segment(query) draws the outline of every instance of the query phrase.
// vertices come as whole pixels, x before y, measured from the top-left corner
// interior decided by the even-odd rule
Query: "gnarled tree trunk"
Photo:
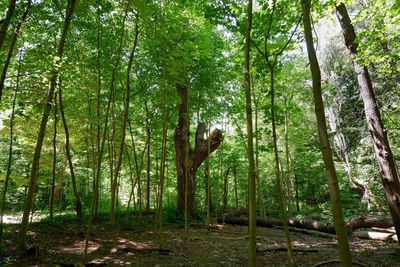
[[[177,92],[181,100],[178,109],[179,114],[178,119],[178,123],[176,127],[174,135],[175,149],[176,164],[178,183],[178,211],[181,215],[185,213],[185,188],[187,188],[187,213],[193,218],[198,218],[197,209],[195,200],[196,186],[196,173],[201,164],[208,156],[211,153],[217,149],[223,139],[221,130],[217,129],[213,130],[210,136],[210,150],[208,150],[209,141],[204,136],[206,131],[206,127],[204,123],[199,123],[197,129],[195,137],[195,147],[193,150],[190,146],[189,139],[189,120],[188,95],[188,87],[179,85],[177,87]]]

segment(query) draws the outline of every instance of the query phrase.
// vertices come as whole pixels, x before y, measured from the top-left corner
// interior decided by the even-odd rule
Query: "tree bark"
[[[0,102],[1,100],[4,87],[4,84],[6,77],[8,69],[14,50],[20,30],[28,15],[29,11],[31,7],[32,0],[29,0],[26,7],[24,12],[15,29],[13,33],[8,52],[5,63],[4,64],[0,78]],[[0,48],[1,50],[1,45]]]
[[[5,39],[8,27],[14,12],[16,5],[16,0],[10,0],[8,6],[7,12],[3,22],[1,23],[0,30],[0,51],[1,49]]]
[[[325,171],[327,176],[334,223],[339,246],[339,257],[343,266],[352,266],[352,258],[345,228],[339,186],[336,174],[334,163],[332,156],[327,129],[326,120],[324,112],[324,105],[322,97],[321,84],[321,74],[319,65],[313,42],[312,30],[310,14],[311,4],[311,0],[301,0],[303,14],[304,32],[306,42],[312,77],[313,92],[316,118],[317,122],[321,150],[325,167]]]
[[[178,212],[183,215],[185,212],[185,188],[187,188],[187,210],[189,215],[193,218],[199,218],[195,201],[196,185],[196,173],[201,164],[208,157],[208,140],[204,138],[206,127],[204,123],[199,123],[197,128],[195,142],[195,149],[190,148],[189,140],[189,120],[188,97],[188,88],[185,86],[178,85],[176,89],[181,101],[178,108],[178,123],[176,127],[174,135],[175,149],[176,164],[178,183]],[[210,153],[216,150],[222,141],[223,139],[222,132],[218,129],[214,129],[210,137]],[[186,163],[188,168],[186,172]]]
[[[356,33],[352,24],[345,5],[341,4],[336,7],[336,14],[340,23],[346,46],[350,52],[353,62],[359,85],[361,95],[364,105],[364,109],[370,134],[372,138],[375,155],[380,171],[386,199],[389,207],[389,210],[395,226],[397,236],[400,237],[400,180],[396,164],[389,142],[387,135],[387,131],[384,127],[381,117],[377,101],[369,73],[368,68],[360,64],[356,59],[358,52],[358,44],[356,41]],[[398,237],[398,244],[400,245],[400,241]]]
[[[58,47],[57,52],[58,59],[56,62],[52,72],[50,85],[43,113],[39,130],[32,163],[30,176],[28,193],[26,201],[19,233],[17,245],[17,252],[22,253],[25,248],[25,242],[28,225],[29,215],[32,209],[39,167],[39,164],[45,133],[54,93],[56,86],[59,71],[57,66],[61,63],[68,32],[75,6],[77,0],[69,0],[64,21],[64,24]]]

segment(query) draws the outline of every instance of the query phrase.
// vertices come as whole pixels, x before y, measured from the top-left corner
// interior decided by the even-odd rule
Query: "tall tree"
[[[126,78],[125,100],[124,103],[124,111],[123,120],[121,124],[121,130],[120,147],[118,152],[118,156],[115,171],[115,175],[113,187],[114,188],[112,198],[114,198],[112,202],[111,217],[111,223],[114,224],[115,222],[115,201],[118,201],[118,199],[115,199],[115,188],[117,187],[117,179],[119,175],[122,163],[123,155],[125,144],[126,129],[126,125],[128,121],[129,109],[131,89],[131,73],[133,62],[134,57],[138,41],[139,30],[138,25],[138,15],[136,15],[136,22],[135,29],[134,42],[129,56],[128,63]]]
[[[65,43],[67,39],[68,30],[71,22],[77,0],[68,0],[64,21],[64,24],[57,50],[57,58],[53,67],[50,83],[49,91],[48,91],[40,125],[31,168],[28,192],[27,196],[18,238],[17,247],[18,252],[22,253],[25,248],[26,232],[27,232],[29,216],[32,210],[34,198],[40,159],[46,127],[56,86],[59,73],[59,68],[63,56]]]
[[[254,154],[253,141],[253,126],[251,92],[250,65],[250,54],[252,23],[253,1],[249,0],[247,7],[247,15],[246,38],[245,44],[244,65],[244,87],[246,103],[247,138],[248,175],[248,191],[249,223],[249,242],[248,247],[249,267],[256,267],[256,175]]]
[[[82,205],[78,191],[77,186],[76,178],[73,164],[72,159],[70,144],[70,139],[69,130],[64,110],[64,107],[62,95],[62,86],[61,79],[59,79],[58,89],[59,103],[61,116],[64,128],[65,136],[65,149],[71,176],[71,182],[74,196],[75,200],[75,208],[77,216],[80,221],[82,220]]]
[[[388,204],[390,213],[393,220],[398,238],[398,243],[400,246],[400,182],[399,175],[394,157],[388,140],[387,131],[384,126],[382,121],[378,103],[375,94],[367,66],[363,66],[356,60],[358,53],[358,44],[356,40],[356,33],[348,13],[345,5],[342,3],[336,6],[336,14],[340,23],[346,47],[347,47],[353,60],[354,68],[357,77],[361,95],[364,105],[364,109],[369,131],[372,138],[375,155],[380,171],[386,199]]]
[[[5,81],[9,65],[10,65],[11,59],[14,52],[15,46],[17,42],[17,39],[19,35],[21,28],[27,17],[32,5],[32,1],[30,0],[29,0],[26,7],[24,12],[17,25],[13,33],[8,52],[5,63],[4,63],[0,78],[0,102],[1,100]]]
[[[188,103],[189,101],[188,95],[189,91],[187,85],[177,85],[176,89],[181,101],[178,108],[178,123],[175,129],[174,137],[175,145],[175,153],[178,182],[178,209],[181,214],[185,214],[185,205],[187,205],[188,214],[193,218],[199,218],[195,199],[196,189],[196,174],[199,167],[209,154],[215,151],[221,143],[223,138],[221,130],[215,128],[207,139],[204,137],[206,130],[206,126],[203,122],[198,124],[195,136],[195,149],[191,148],[189,140],[189,120],[190,120]],[[185,201],[185,187],[187,190],[187,201]]]
[[[5,39],[9,25],[15,9],[16,7],[16,0],[10,0],[8,6],[8,7],[5,18],[4,19],[1,23],[0,26],[0,49],[1,49]]]
[[[11,174],[12,168],[11,170],[12,165],[13,155],[14,130],[15,111],[17,99],[20,83],[21,59],[22,55],[22,51],[20,51],[18,63],[18,68],[15,88],[12,105],[11,115],[9,127],[9,134],[10,140],[8,154],[7,166],[6,175],[4,181],[4,183],[0,206],[0,242],[3,237],[3,219],[4,213],[6,206],[6,200],[7,192]]]
[[[328,184],[334,223],[339,246],[339,256],[342,266],[352,266],[352,259],[343,217],[342,206],[339,187],[334,163],[331,150],[324,111],[324,104],[322,96],[321,83],[321,73],[318,61],[313,42],[311,18],[311,0],[302,0],[301,2],[303,14],[303,20],[304,32],[312,77],[313,94],[320,145],[321,150],[325,167],[325,171],[328,179]]]

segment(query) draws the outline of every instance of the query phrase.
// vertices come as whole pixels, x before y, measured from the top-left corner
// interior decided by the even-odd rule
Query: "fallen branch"
[[[266,247],[268,248],[258,249],[257,248],[257,253],[272,252],[281,252],[279,251],[287,252],[287,247]],[[319,251],[318,249],[300,248],[292,248],[293,252],[311,253],[318,253]]]

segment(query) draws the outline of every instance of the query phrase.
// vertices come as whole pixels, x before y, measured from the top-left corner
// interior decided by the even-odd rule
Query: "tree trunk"
[[[238,196],[237,179],[237,164],[235,160],[233,168],[234,183],[235,199],[235,208],[238,208],[239,204],[238,203]]]
[[[189,215],[193,218],[199,218],[195,201],[196,183],[196,173],[201,164],[208,157],[208,140],[204,138],[206,127],[204,123],[199,123],[196,132],[195,149],[193,150],[190,146],[189,141],[189,120],[188,97],[188,87],[179,85],[177,87],[177,92],[181,100],[178,109],[178,123],[176,127],[174,135],[175,149],[176,164],[178,183],[178,212],[183,215],[185,212],[185,188],[187,188],[187,210]],[[222,141],[223,139],[222,132],[218,129],[214,129],[210,137],[210,153],[216,150]],[[186,166],[188,167],[186,172]]]
[[[327,176],[334,223],[338,240],[339,250],[339,257],[343,266],[352,266],[352,258],[350,250],[345,227],[339,188],[336,172],[330,146],[327,128],[321,89],[321,73],[313,42],[312,29],[310,16],[311,2],[310,0],[303,0],[301,1],[303,13],[304,33],[305,36],[312,77],[313,87],[313,92],[317,124],[322,155],[325,167],[325,171]]]
[[[101,174],[101,169],[102,159],[108,128],[108,123],[111,104],[111,101],[114,97],[114,93],[116,76],[117,68],[121,59],[123,45],[125,25],[130,5],[130,1],[128,1],[122,22],[122,33],[120,37],[118,50],[116,56],[116,62],[114,63],[111,77],[109,94],[105,116],[105,119],[103,131],[102,138],[99,149],[99,152],[97,156],[95,183],[94,190],[91,202],[87,230],[85,238],[84,261],[86,260],[87,251],[94,217],[98,206],[99,187]]]
[[[77,187],[75,173],[72,161],[72,158],[70,150],[69,130],[68,127],[64,111],[62,96],[62,87],[61,80],[60,80],[58,89],[60,110],[64,128],[65,134],[65,145],[66,153],[70,170],[72,186],[74,197],[75,199],[76,213],[79,220],[80,222],[82,219],[82,206]]]
[[[32,209],[39,167],[39,163],[48,119],[51,108],[51,104],[56,86],[58,76],[59,72],[58,67],[61,63],[64,50],[64,46],[67,38],[68,31],[72,18],[76,2],[76,0],[69,0],[64,21],[64,24],[57,51],[58,60],[56,61],[52,71],[50,87],[47,96],[39,130],[32,163],[30,176],[28,193],[26,201],[19,233],[17,245],[17,252],[22,253],[25,248],[25,242],[28,225],[29,215]],[[0,45],[3,43],[0,37]]]
[[[249,226],[248,263],[250,267],[256,267],[256,175],[254,154],[253,141],[253,128],[251,92],[250,69],[250,52],[252,24],[252,14],[253,0],[248,0],[247,15],[246,35],[244,59],[244,86],[246,106],[247,135],[247,146],[248,168],[248,195],[249,217],[248,215]]]
[[[288,229],[287,220],[286,201],[284,192],[282,186],[280,163],[278,151],[278,140],[276,130],[276,124],[275,117],[276,119],[275,110],[275,95],[274,66],[268,61],[269,68],[270,74],[271,113],[271,121],[273,140],[274,155],[275,167],[276,185],[278,197],[280,215],[284,230],[286,240],[287,244],[288,252],[292,267],[293,266],[297,266],[294,256],[292,248],[292,244],[290,234]]]
[[[158,201],[159,199],[158,210],[158,220],[161,234],[162,232],[163,208],[163,202],[164,182],[165,178],[166,162],[167,147],[168,135],[169,113],[168,106],[164,103],[163,110],[164,117],[163,122],[162,144],[161,153],[160,175],[160,189],[159,196]]]
[[[369,130],[372,138],[375,155],[379,167],[385,194],[391,216],[395,226],[397,236],[400,237],[400,181],[395,160],[388,141],[387,132],[383,125],[376,97],[373,88],[370,76],[367,67],[362,66],[356,59],[358,52],[358,45],[356,41],[356,34],[346,8],[344,4],[336,5],[336,13],[341,26],[346,45],[353,59],[354,68],[357,75],[360,90],[364,105],[365,114]],[[400,241],[398,237],[398,244],[400,245]]]
[[[133,63],[134,54],[137,46],[139,30],[138,27],[138,18],[136,18],[135,32],[134,43],[129,57],[127,71],[126,87],[125,94],[125,100],[124,107],[125,105],[123,120],[121,126],[121,134],[119,151],[115,169],[114,176],[115,176],[114,180],[113,189],[114,187],[112,199],[114,198],[112,203],[111,216],[111,224],[114,225],[115,223],[115,210],[114,206],[118,203],[118,195],[115,197],[116,192],[115,192],[118,187],[118,180],[123,158],[123,154],[125,146],[125,142],[126,126],[128,120],[130,99],[131,85],[130,76]]]
[[[50,218],[53,218],[53,209],[54,205],[53,204],[55,184],[56,175],[57,159],[57,147],[56,143],[57,139],[57,114],[58,110],[57,105],[57,93],[55,93],[54,100],[54,117],[53,138],[53,153],[52,172],[52,176],[50,192],[50,196],[49,205],[50,205],[49,210],[50,214]]]
[[[9,182],[11,174],[11,170],[13,154],[13,149],[14,129],[15,109],[19,88],[19,79],[21,67],[21,54],[20,52],[19,57],[17,75],[16,85],[13,98],[11,116],[10,120],[9,137],[10,137],[9,150],[7,164],[6,176],[4,180],[4,184],[1,201],[0,214],[0,241],[2,241],[3,235],[3,218],[6,207],[6,199],[8,187]]]
[[[224,212],[227,208],[228,204],[228,178],[231,167],[228,167],[226,171],[225,172],[224,178],[223,195],[223,210]]]
[[[23,23],[24,23],[31,7],[32,0],[29,0],[26,7],[24,12],[15,29],[13,33],[5,63],[4,64],[0,78],[0,101],[1,101],[3,89],[4,89],[4,84],[6,77],[8,69],[14,50],[19,33]],[[1,45],[0,48],[1,50]]]
[[[145,208],[148,212],[150,209],[150,181],[151,177],[150,173],[151,169],[151,160],[150,156],[151,142],[151,132],[149,118],[148,119],[149,114],[147,102],[145,102],[146,125],[146,134],[147,138],[146,145],[146,208]]]
[[[262,190],[262,185],[260,177],[259,164],[259,142],[258,119],[258,106],[255,91],[253,85],[252,87],[252,93],[254,105],[254,128],[255,134],[255,159],[256,177],[257,191],[257,195],[259,207],[259,212],[261,216],[262,220],[266,218],[266,213],[264,201],[264,198]]]
[[[7,12],[4,20],[1,24],[0,29],[0,50],[1,50],[3,43],[5,39],[8,27],[14,12],[16,5],[16,0],[10,0],[8,6]]]

